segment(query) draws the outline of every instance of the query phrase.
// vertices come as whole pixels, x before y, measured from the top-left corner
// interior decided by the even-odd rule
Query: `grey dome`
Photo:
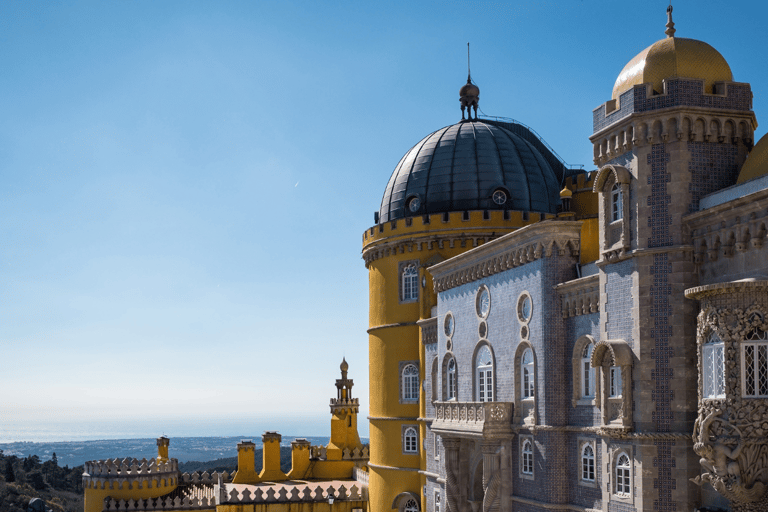
[[[452,211],[496,209],[556,213],[560,203],[559,191],[565,168],[538,138],[522,125],[484,120],[467,120],[438,130],[425,137],[404,155],[393,172],[384,193],[378,219],[380,223],[410,216]],[[491,199],[498,189],[506,193],[506,201],[500,204]],[[415,198],[413,211],[408,207]]]

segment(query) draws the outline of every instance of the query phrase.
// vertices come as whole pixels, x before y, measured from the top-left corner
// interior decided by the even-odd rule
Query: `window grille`
[[[742,342],[742,371],[743,391],[744,397],[768,397],[768,333],[755,328],[748,336],[746,341]]]
[[[725,397],[724,365],[724,343],[717,334],[712,332],[707,341],[702,347],[702,381],[703,387],[702,394],[704,398],[721,398]]]
[[[582,466],[582,480],[588,482],[595,482],[595,461],[594,450],[591,443],[586,443],[583,447],[581,456]]]

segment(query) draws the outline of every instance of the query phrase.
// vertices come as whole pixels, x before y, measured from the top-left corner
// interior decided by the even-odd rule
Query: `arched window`
[[[432,402],[436,401],[438,398],[438,357],[433,358],[431,377],[431,398]]]
[[[616,495],[629,496],[631,493],[631,469],[630,460],[627,454],[622,452],[619,455],[616,460],[615,472],[616,478]]]
[[[419,395],[419,371],[415,364],[406,364],[402,370],[402,397],[403,401],[418,401]]]
[[[724,365],[724,344],[721,338],[713,331],[709,336],[705,344],[702,345],[702,385],[703,383],[702,396],[705,398],[721,398],[725,397]]]
[[[476,364],[476,379],[477,401],[482,402],[488,402],[493,401],[493,362],[491,353],[488,346],[484,344],[477,353]]]
[[[401,268],[401,285],[402,301],[414,301],[418,299],[418,267],[416,263],[409,263]]]
[[[611,221],[615,221],[620,220],[623,216],[623,203],[622,192],[619,184],[615,183],[611,190]]]
[[[521,455],[521,472],[526,475],[533,475],[533,445],[531,439],[524,439],[522,444]]]
[[[447,400],[455,400],[457,397],[457,384],[456,363],[454,358],[451,358],[447,366]]]
[[[744,391],[743,392],[745,397],[764,397],[768,396],[768,333],[759,329],[754,329],[747,335],[747,339],[742,344],[742,379]]]
[[[404,512],[419,512],[419,506],[415,499],[408,499],[404,506],[403,511]]]
[[[418,435],[417,431],[415,427],[408,427],[404,429],[403,440],[403,452],[408,453],[417,453],[418,449]]]
[[[591,365],[591,360],[594,347],[594,343],[588,343],[585,347],[582,355],[581,364],[581,373],[582,379],[581,386],[582,398],[594,398],[595,394],[595,370]]]
[[[533,399],[535,390],[534,379],[534,364],[533,353],[531,349],[527,348],[522,355],[521,364],[521,379],[522,399]]]
[[[581,477],[583,481],[590,482],[595,482],[595,462],[594,449],[591,443],[585,443],[582,449],[581,458]]]

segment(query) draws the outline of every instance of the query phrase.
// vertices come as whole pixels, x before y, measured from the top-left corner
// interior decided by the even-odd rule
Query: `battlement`
[[[158,463],[156,459],[117,458],[111,459],[89,461],[84,463],[84,475],[103,477],[128,477],[138,475],[178,472],[178,460],[174,458],[165,463]]]
[[[216,499],[204,497],[203,498],[189,497],[182,498],[178,497],[174,498],[169,497],[165,498],[160,497],[158,498],[119,500],[109,498],[105,499],[104,510],[109,511],[145,511],[168,510],[192,510],[211,509],[216,507]]]
[[[337,489],[329,482],[312,486],[308,484],[256,486],[255,490],[251,491],[250,486],[240,490],[232,485],[222,485],[218,487],[217,504],[248,503],[313,502],[328,502],[330,498],[341,501],[367,501],[367,488],[353,484],[349,489],[343,483]],[[266,491],[262,488],[266,486]]]
[[[339,410],[350,409],[354,412],[358,412],[359,406],[359,402],[358,398],[348,399],[344,399],[330,398],[330,407],[332,412]]]
[[[752,110],[752,96],[751,88],[748,83],[726,82],[715,82],[714,87],[714,94],[704,93],[704,80],[698,79],[675,78],[663,81],[663,91],[660,95],[654,92],[651,84],[645,84],[637,85],[621,94],[618,100],[610,100],[593,110],[593,133],[597,133],[634,113],[647,112],[677,106],[696,107],[747,112]]]
[[[368,460],[370,452],[369,445],[362,445],[361,447],[357,447],[351,450],[349,448],[345,448],[342,453],[342,460],[358,461],[361,460]],[[327,450],[325,446],[310,446],[310,455],[311,459],[320,460],[326,460],[326,456]]]

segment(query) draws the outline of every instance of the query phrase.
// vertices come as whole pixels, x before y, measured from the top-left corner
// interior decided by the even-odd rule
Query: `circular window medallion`
[[[487,287],[482,286],[478,292],[476,300],[476,311],[478,316],[484,318],[488,315],[490,308],[490,293]]]
[[[452,336],[454,329],[454,319],[451,313],[446,313],[444,321],[444,332],[447,337]]]
[[[527,326],[525,325],[524,324],[521,328],[521,337],[522,339],[526,339],[528,338],[529,330]]]
[[[412,212],[417,212],[420,207],[420,199],[417,197],[413,197],[408,201],[407,206],[408,204],[408,209]]]
[[[520,297],[518,301],[518,317],[521,322],[526,323],[530,321],[532,313],[532,300],[530,296],[526,291]]]
[[[479,337],[484,339],[487,338],[487,325],[485,321],[481,321],[478,328]]]
[[[497,190],[493,192],[492,198],[493,202],[498,205],[502,205],[506,203],[507,201],[507,194],[502,190]]]

